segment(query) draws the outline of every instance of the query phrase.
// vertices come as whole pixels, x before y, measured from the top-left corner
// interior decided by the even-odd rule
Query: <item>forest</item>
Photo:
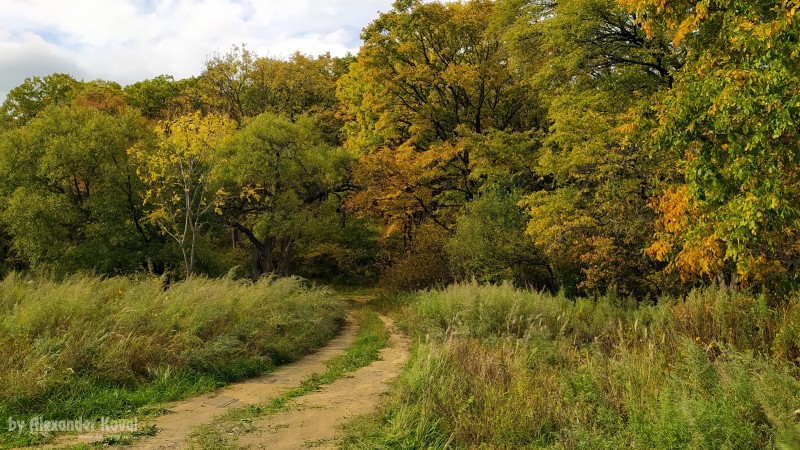
[[[574,296],[611,292],[642,299],[712,284],[762,290],[779,300],[797,289],[798,235],[798,36],[795,1],[516,0],[433,3],[399,0],[364,29],[358,55],[338,57],[295,54],[286,60],[259,56],[242,44],[208,58],[200,75],[177,81],[167,74],[125,86],[108,80],[80,81],[61,73],[27,79],[8,94],[0,115],[0,251],[3,273],[22,270],[59,276],[77,271],[111,276],[147,272],[179,279],[197,274],[259,277],[264,274],[295,275],[341,285],[380,284],[396,289],[417,289],[462,280],[502,282]]]

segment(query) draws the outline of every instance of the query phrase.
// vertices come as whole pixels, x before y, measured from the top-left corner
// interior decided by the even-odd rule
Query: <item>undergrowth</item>
[[[709,289],[694,292],[682,300],[665,298],[642,304],[612,296],[575,300],[500,286],[461,284],[443,290],[420,292],[403,311],[403,324],[415,341],[412,359],[379,414],[360,418],[347,425],[344,448],[508,448],[608,449],[627,448],[668,449],[723,449],[800,448],[800,427],[795,413],[800,407],[800,384],[797,364],[800,322],[800,304],[771,306],[765,297]]]

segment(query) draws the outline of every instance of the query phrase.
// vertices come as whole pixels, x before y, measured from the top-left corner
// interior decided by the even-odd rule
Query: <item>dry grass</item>
[[[362,419],[351,426],[344,444],[350,448],[528,448],[591,449],[605,448],[692,449],[800,448],[800,430],[793,413],[800,405],[800,383],[795,363],[799,314],[794,306],[771,307],[764,297],[707,290],[694,292],[685,299],[662,299],[656,304],[641,304],[613,297],[575,300],[518,290],[511,287],[465,284],[438,291],[421,292],[405,310],[406,326],[416,341],[415,357],[397,384],[380,418]]]
[[[264,373],[277,364],[294,359],[321,346],[336,333],[344,322],[344,307],[330,291],[306,288],[300,279],[265,279],[257,283],[222,279],[214,280],[199,278],[175,284],[164,292],[159,280],[103,279],[78,275],[61,282],[27,279],[12,275],[0,283],[0,416],[66,418],[132,415],[143,405],[172,400],[212,389],[226,383]]]

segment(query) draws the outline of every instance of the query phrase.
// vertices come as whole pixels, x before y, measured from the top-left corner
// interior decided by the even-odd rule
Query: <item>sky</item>
[[[329,52],[336,57],[358,50],[361,30],[377,17],[379,11],[389,11],[393,0],[0,0],[0,101],[4,100],[8,91],[29,76],[41,76],[57,72],[69,73],[78,80],[106,79],[125,85],[162,74],[172,75],[177,79],[200,74],[205,60],[216,53],[224,53],[237,43],[262,56],[285,57],[298,50],[311,56]]]

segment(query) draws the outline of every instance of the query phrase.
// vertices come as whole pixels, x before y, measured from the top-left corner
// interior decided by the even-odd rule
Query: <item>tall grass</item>
[[[604,448],[697,449],[800,448],[800,432],[794,412],[800,407],[800,385],[797,358],[799,318],[796,304],[774,309],[764,297],[713,290],[699,290],[683,299],[660,299],[657,304],[638,304],[612,296],[572,301],[562,297],[517,290],[509,286],[484,286],[469,284],[420,293],[405,311],[405,325],[417,343],[413,359],[396,385],[382,414],[353,424],[345,442],[349,448],[523,448],[600,449]]]
[[[322,345],[337,332],[344,322],[344,308],[329,291],[306,288],[299,279],[265,279],[256,283],[223,279],[214,280],[198,278],[175,284],[164,292],[158,280],[104,279],[76,276],[61,282],[28,279],[12,274],[0,283],[0,417],[25,417],[33,415],[61,419],[133,415],[140,407],[156,402],[168,401],[209,390],[226,383],[264,373],[277,364],[294,359]]]

